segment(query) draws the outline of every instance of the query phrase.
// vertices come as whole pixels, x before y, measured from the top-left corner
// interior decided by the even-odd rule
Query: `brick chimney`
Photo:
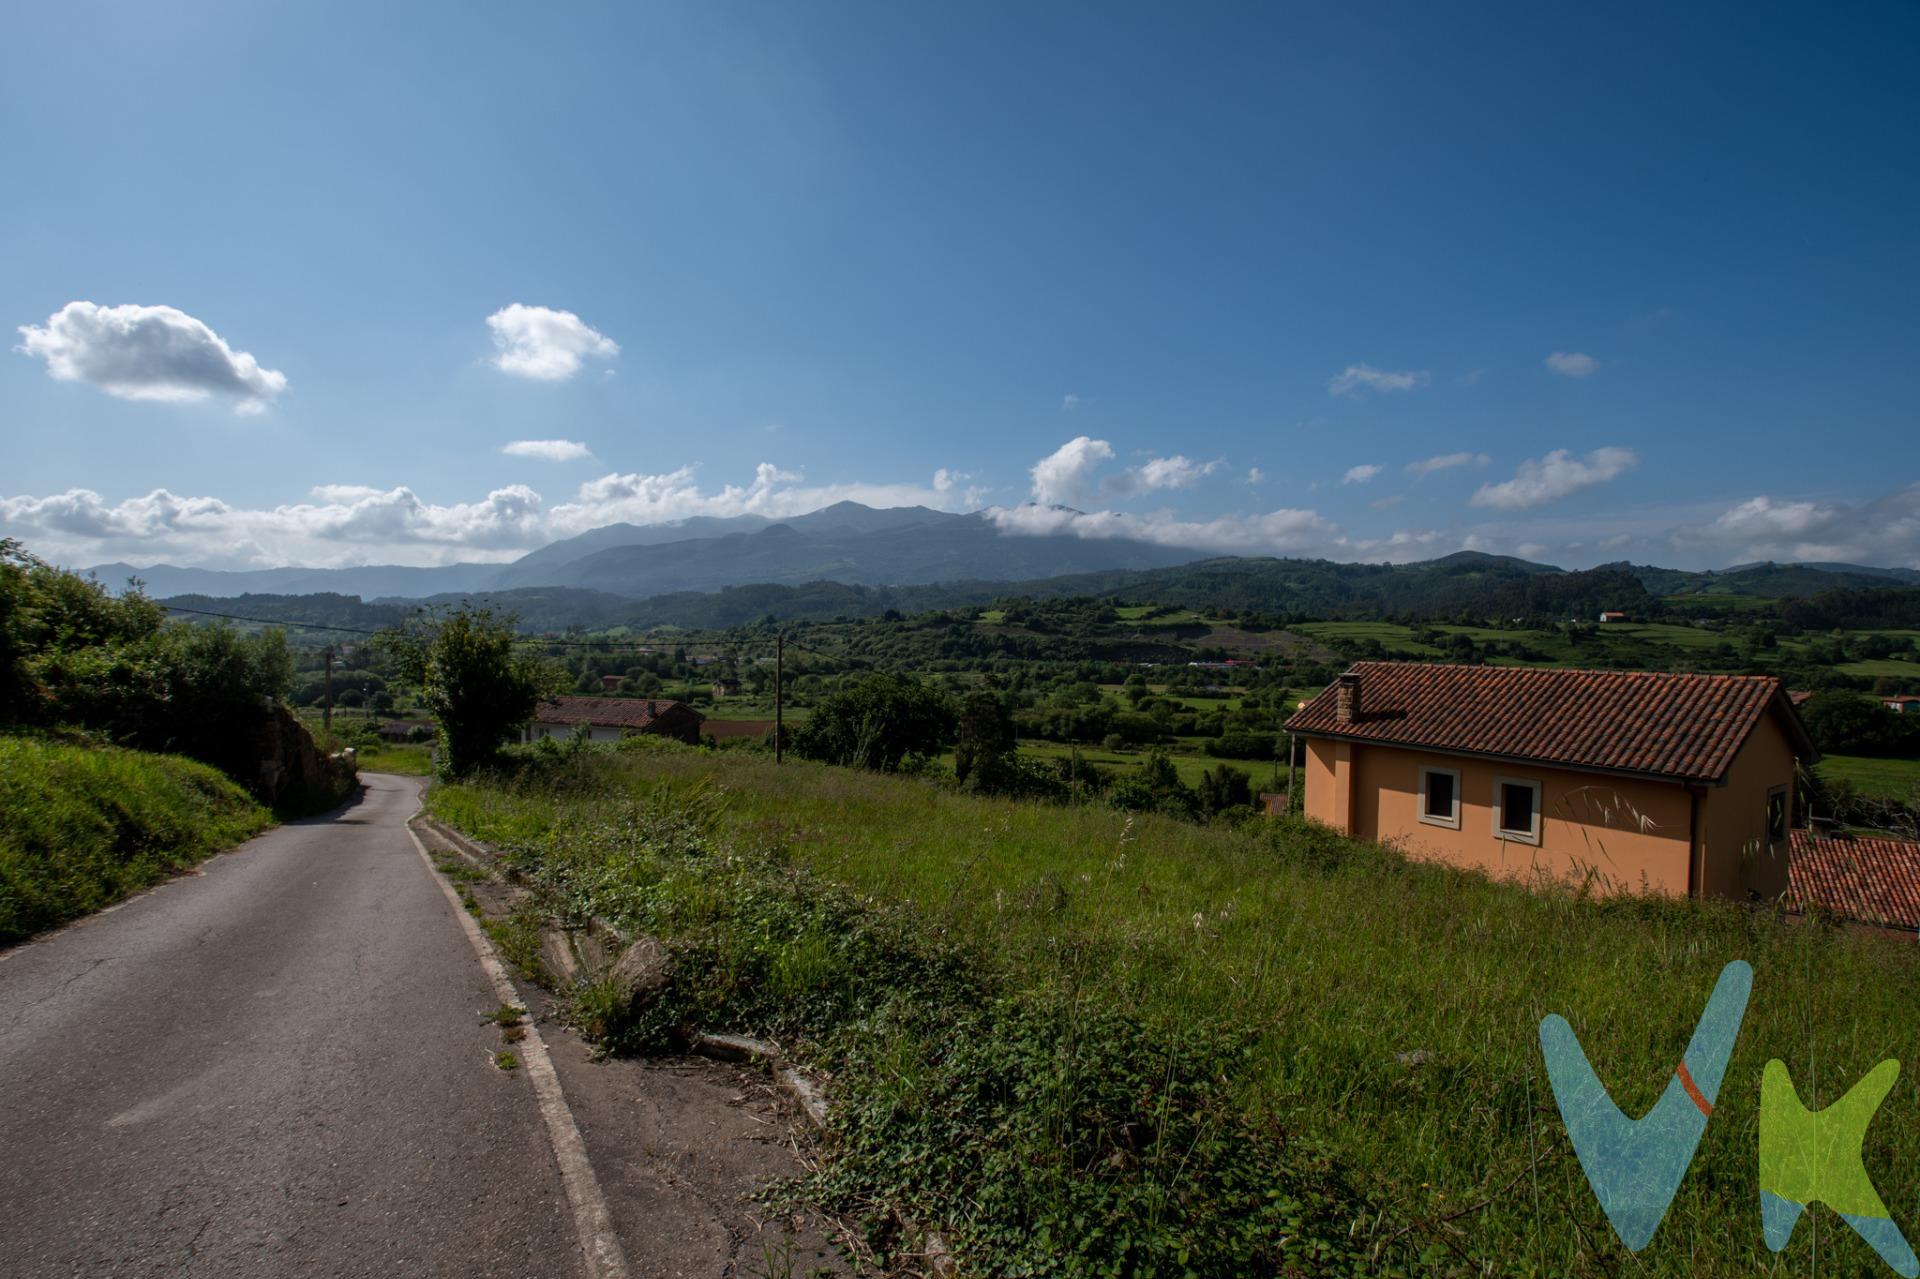
[[[650,718],[657,715],[657,701],[650,699],[647,704],[647,713]]]
[[[1351,724],[1361,716],[1361,691],[1359,675],[1349,672],[1339,676],[1336,683],[1335,720],[1343,724]]]

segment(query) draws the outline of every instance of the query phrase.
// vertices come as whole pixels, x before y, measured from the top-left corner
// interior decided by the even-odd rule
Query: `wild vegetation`
[[[9,541],[0,540],[0,945],[91,911],[256,832],[270,819],[263,802],[293,815],[337,804],[352,780],[350,770],[327,765],[278,701],[292,681],[293,657],[282,632],[169,622],[163,609],[136,592],[112,596],[99,583],[48,566]]]
[[[269,823],[271,815],[242,789],[211,767],[180,757],[91,745],[0,735],[0,946],[12,944],[120,899],[255,834]]]
[[[909,1247],[901,1220],[945,1228],[976,1273],[1385,1273],[1738,1275],[1797,1271],[1811,1263],[1816,1231],[1803,1227],[1779,1259],[1765,1250],[1754,1209],[1760,1067],[1783,1057],[1809,1105],[1827,1105],[1873,1065],[1910,1047],[1920,995],[1920,957],[1907,948],[1736,904],[1598,899],[1422,865],[1285,820],[1222,829],[1091,805],[1030,804],[883,773],[653,745],[518,752],[510,769],[432,791],[439,816],[504,848],[561,913],[592,913],[668,941],[680,964],[666,1000],[629,1024],[581,997],[615,1045],[642,1052],[675,1044],[692,1028],[770,1033],[832,1077],[837,1119],[812,1195],[857,1220],[881,1249]],[[1635,1258],[1619,1247],[1580,1174],[1540,1066],[1536,1027],[1547,1011],[1567,1015],[1623,1110],[1641,1114],[1662,1091],[1721,966],[1736,958],[1754,964],[1755,994],[1705,1142],[1652,1248]],[[1920,1100],[1907,1088],[1890,1098],[1868,1134],[1865,1163],[1909,1232],[1920,1169]],[[1815,1208],[1820,1264],[1835,1273],[1868,1273],[1878,1264],[1846,1228]]]

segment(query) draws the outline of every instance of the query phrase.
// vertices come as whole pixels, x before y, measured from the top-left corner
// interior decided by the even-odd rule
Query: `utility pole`
[[[1296,740],[1293,734],[1287,733],[1288,773],[1287,796],[1286,804],[1289,812],[1293,810],[1298,800],[1303,808],[1303,799],[1296,794]]]
[[[331,722],[333,707],[333,699],[331,681],[335,651],[330,644],[323,652],[325,669],[324,682],[324,700],[323,723],[326,734],[331,737]]]
[[[776,632],[775,720],[775,755],[776,765],[783,761],[783,676],[784,632]]]

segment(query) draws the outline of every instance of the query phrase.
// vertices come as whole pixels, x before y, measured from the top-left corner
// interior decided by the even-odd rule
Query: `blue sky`
[[[592,524],[750,510],[786,514],[838,498],[996,509],[1009,531],[1143,536],[1228,550],[1407,560],[1474,546],[1572,565],[1619,559],[1713,566],[1764,556],[1920,564],[1920,127],[1920,7],[1731,6],[501,5],[270,5],[180,3],[12,6],[0,20],[1,319],[11,348],[0,361],[0,530],[64,562],[339,563],[500,559]]]

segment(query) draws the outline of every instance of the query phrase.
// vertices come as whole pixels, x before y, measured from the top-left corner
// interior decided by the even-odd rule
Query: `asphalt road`
[[[500,1072],[487,1055],[501,1040],[478,1016],[499,1002],[450,905],[403,829],[417,802],[414,782],[373,775],[360,802],[341,814],[282,827],[149,894],[37,943],[0,954],[0,1275],[582,1275],[584,1263],[545,1127],[524,1071]]]

